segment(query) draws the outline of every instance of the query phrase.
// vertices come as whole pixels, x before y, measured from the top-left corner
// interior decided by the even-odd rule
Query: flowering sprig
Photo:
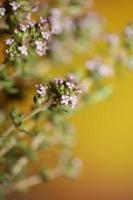
[[[19,62],[27,57],[32,52],[34,52],[40,56],[46,55],[45,54],[48,47],[47,45],[48,41],[49,40],[51,35],[50,26],[47,20],[47,19],[41,17],[39,22],[36,22],[32,21],[32,20],[25,24],[20,24],[18,28],[14,30],[13,36],[5,41],[7,46],[6,51],[7,56],[6,59],[10,62],[17,62],[19,59]]]
[[[68,7],[64,9],[60,7],[55,7],[48,10],[50,23],[51,23],[51,27],[53,35],[52,39],[50,43],[50,54],[55,61],[62,62],[70,62],[75,52],[84,52],[92,43],[93,45],[93,41],[97,41],[103,34],[105,27],[105,23],[106,25],[104,18],[103,18],[96,14],[92,12],[87,11],[83,13],[81,12],[76,12],[78,13],[68,12],[71,10],[71,6],[69,4]],[[69,2],[70,4],[73,2]],[[69,48],[70,46],[71,44],[71,48]]]
[[[1,17],[5,17],[5,22],[8,26],[11,29],[15,27],[17,25],[22,21],[27,21],[31,19],[32,12],[33,13],[37,11],[37,3],[35,1],[29,0],[6,0],[3,4],[0,9],[0,15]]]
[[[33,11],[33,12],[36,11],[35,7],[32,2],[28,0],[18,1],[9,1],[7,0],[3,6],[5,13],[6,22],[7,22],[11,25],[12,23],[9,18],[13,19],[17,16],[18,18],[17,12],[21,13],[23,17],[19,18],[18,22],[13,24],[13,27],[8,27],[10,28],[5,31],[10,34],[10,38],[7,38],[5,42],[5,58],[4,62],[0,65],[0,76],[3,76],[3,72],[4,73],[8,74],[5,80],[9,80],[11,82],[15,85],[15,81],[16,77],[18,77],[22,76],[26,73],[30,73],[29,72],[26,68],[28,65],[28,63],[34,64],[36,63],[31,61],[37,59],[38,56],[43,56],[45,55],[47,50],[48,50],[48,44],[51,37],[51,27],[49,22],[46,18],[42,17],[41,16],[39,21],[36,21],[32,20],[32,16],[29,16],[30,11],[26,10],[29,9]],[[20,66],[21,68],[16,70],[15,68],[14,72],[10,73],[9,65],[10,66],[16,67]],[[7,91],[3,83],[0,89],[4,87]],[[27,5],[30,4],[30,6]]]
[[[67,127],[67,123],[62,114],[67,110],[61,109],[59,113],[55,108],[60,108],[63,104],[71,109],[75,108],[75,101],[72,97],[76,98],[76,103],[79,98],[80,92],[79,85],[74,76],[70,75],[63,79],[56,79],[49,82],[44,86],[41,84],[37,85],[36,95],[34,97],[35,107],[29,114],[25,115],[16,109],[12,111],[10,115],[13,123],[8,129],[1,133],[0,144],[0,159],[6,157],[5,161],[7,165],[10,165],[9,169],[6,172],[9,178],[2,176],[4,177],[0,181],[2,185],[6,181],[6,185],[5,188],[7,192],[11,190],[27,188],[31,185],[27,185],[26,179],[18,181],[17,177],[23,174],[23,169],[25,168],[36,152],[47,146],[62,144],[65,148],[71,148],[71,139],[72,135],[67,133],[72,132]],[[60,175],[64,175],[72,178],[76,176],[80,166],[80,162],[72,156],[69,151],[69,154],[62,157],[58,166],[54,169],[42,169],[36,176],[41,182],[44,180],[50,180]],[[51,125],[50,129],[44,126],[44,128],[38,129],[36,125],[38,120],[41,119],[41,114],[44,113],[46,118]],[[32,138],[31,143],[29,144],[22,145],[22,141],[26,136]],[[7,162],[13,159],[13,153],[15,149],[19,149],[20,155],[16,155],[14,160],[12,164]],[[63,99],[64,95],[66,95],[70,98],[66,100]],[[30,124],[29,128],[26,128],[26,124]],[[37,121],[32,126],[31,122]],[[26,182],[26,185],[22,185],[23,181]],[[54,133],[51,135],[52,128]],[[66,136],[63,134],[66,130]],[[55,126],[58,131],[56,133]],[[50,135],[47,135],[49,131],[50,131]],[[56,116],[56,111],[58,113]],[[32,181],[31,184],[32,187]]]
[[[69,108],[74,108],[76,105],[78,101],[79,95],[81,94],[81,90],[79,88],[78,83],[75,78],[76,77],[70,76],[69,76],[65,78],[67,79],[57,78],[56,78],[52,81],[51,81],[45,86],[41,84],[37,85],[37,94],[34,98],[35,103],[38,105],[43,105],[45,101],[51,101],[50,106],[55,107],[61,106],[65,106]]]
[[[11,112],[11,117],[13,121],[14,124],[10,127],[2,134],[3,136],[2,140],[6,138],[8,136],[14,131],[22,124],[28,120],[32,118],[39,113],[42,112],[48,108],[49,109],[50,109],[56,106],[57,107],[64,105],[69,106],[71,109],[75,107],[81,91],[79,88],[78,83],[73,76],[69,76],[65,79],[57,79],[53,81],[51,81],[45,86],[44,86],[41,84],[37,85],[36,95],[34,97],[34,102],[37,107],[30,113],[28,115],[24,116],[20,113],[13,110],[12,114]],[[66,95],[68,96],[68,99],[64,101],[63,97]],[[76,104],[75,101],[75,97],[76,99]]]
[[[75,178],[80,171],[82,164],[81,160],[78,158],[73,157],[73,156],[69,150],[67,149],[62,152],[58,159],[58,164],[57,164],[53,167],[43,167],[38,173],[22,179],[23,180],[16,181],[6,189],[6,193],[9,194],[15,190],[20,191],[22,191],[30,187],[40,184],[40,183],[52,180],[60,176],[64,176],[72,179]]]
[[[90,77],[93,77],[93,79],[100,79],[102,78],[103,80],[103,77],[110,77],[114,74],[114,70],[113,70],[112,66],[108,66],[107,64],[103,63],[101,58],[97,57],[92,59],[91,59],[86,62],[86,68],[90,74]]]

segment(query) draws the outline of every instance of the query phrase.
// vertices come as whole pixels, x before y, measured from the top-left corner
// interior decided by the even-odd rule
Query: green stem
[[[27,189],[31,187],[39,184],[43,182],[43,178],[42,180],[41,176],[37,175],[33,175],[29,177],[17,182],[13,184],[12,185],[11,187],[7,188],[6,194],[9,194],[15,191],[16,190],[17,190],[21,191]],[[52,168],[50,169],[51,179],[57,178],[58,177],[62,175],[64,175],[64,168],[59,166],[58,166],[54,168]]]
[[[38,114],[43,111],[44,111],[44,107],[39,107],[41,108],[37,108],[27,115],[22,119],[22,123],[26,122],[27,121],[33,117],[37,114]],[[13,125],[10,126],[6,131],[2,133],[2,140],[0,141],[0,145],[1,144],[3,140],[7,137],[14,131],[17,129],[17,125],[16,127],[14,123]],[[47,107],[46,105],[45,110]]]
[[[15,165],[12,170],[12,174],[13,176],[17,176],[28,163],[29,162],[29,158],[26,156],[22,156],[17,162]],[[39,147],[43,142],[44,141],[44,137],[41,135],[37,135],[33,140],[30,147],[33,151],[37,151]],[[52,136],[48,138],[48,141],[49,145],[56,145],[60,143],[62,138],[59,136]]]

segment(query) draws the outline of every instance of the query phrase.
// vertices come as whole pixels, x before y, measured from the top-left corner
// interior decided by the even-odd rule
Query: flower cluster
[[[81,11],[77,12],[70,8],[75,8],[75,6],[77,11],[78,4],[77,1],[65,1],[66,4],[68,4],[64,9],[60,7],[55,7],[53,8],[48,11],[49,15],[49,19],[51,24],[52,34],[53,32],[54,36],[51,41],[50,46],[50,54],[54,60],[61,62],[70,62],[72,58],[73,54],[73,52],[81,52],[85,51],[88,47],[88,40],[92,45],[92,42],[99,39],[102,35],[104,30],[105,22],[104,18],[103,18],[96,14],[92,12],[87,11],[83,13]]]
[[[37,9],[37,3],[31,0],[6,0],[4,4],[3,3],[4,14],[6,11],[7,22],[9,26],[13,26],[18,24],[22,21],[24,20],[25,21],[29,20],[31,18],[31,14],[37,10],[36,7]]]
[[[100,77],[108,77],[113,75],[114,73],[113,68],[109,66],[108,65],[103,63],[101,59],[102,58],[96,57],[92,59],[91,59],[86,62],[86,67],[87,69],[91,74],[92,75]]]
[[[66,15],[63,14],[62,10],[61,10],[58,8],[52,8],[50,11],[50,17],[49,17],[51,24],[52,29],[52,33],[57,34],[62,34],[64,32],[71,32],[75,29],[75,25],[73,20],[70,16]]]
[[[43,84],[36,85],[37,89],[36,93],[37,93],[35,97],[34,98],[35,103],[41,105],[45,103],[46,101],[50,102],[50,106],[54,107],[61,106],[66,106],[74,109],[78,101],[79,96],[81,92],[80,88],[79,90],[78,82],[76,81],[74,76],[70,75],[64,79],[60,78],[56,78],[52,81],[51,81],[46,85],[41,85]]]
[[[50,11],[50,21],[52,25],[52,32],[56,34],[60,34],[64,31],[70,32],[79,31],[86,33],[92,38],[97,38],[102,33],[105,20],[101,17],[92,12],[89,12],[81,17],[77,16],[72,16],[68,14],[65,13],[65,14],[58,8],[52,8]]]
[[[89,13],[79,19],[79,26],[81,34],[86,35],[84,34],[89,34],[87,35],[91,38],[89,39],[98,39],[102,34],[104,29],[105,23],[104,17],[103,19],[101,16],[100,16],[92,12],[87,12]]]
[[[54,9],[51,9],[50,16],[50,21],[52,25],[52,33],[56,34],[60,34],[62,31],[62,25],[64,24],[61,23],[62,15],[60,10],[56,8],[52,8]]]
[[[1,19],[4,15],[5,16],[6,9],[4,7],[0,7],[0,17]]]
[[[18,28],[14,30],[13,36],[5,41],[7,46],[6,50],[7,58],[9,61],[13,61],[19,59],[19,60],[24,58],[28,56],[31,52],[35,52],[37,55],[41,56],[45,55],[46,51],[48,47],[47,48],[48,39],[49,41],[51,34],[49,21],[48,23],[47,19],[41,17],[39,22],[35,22],[31,20],[30,21],[26,23],[20,24]]]
[[[118,35],[114,33],[108,33],[110,34],[105,34],[104,39],[105,41],[108,45],[113,47],[114,46],[118,46],[120,42],[120,39]]]
[[[12,10],[15,11],[17,11],[21,6],[20,2],[12,1],[8,3],[10,4],[8,5],[10,5]]]

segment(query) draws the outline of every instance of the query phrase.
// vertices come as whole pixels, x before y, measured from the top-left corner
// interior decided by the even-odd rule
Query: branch
[[[17,182],[13,184],[12,185],[11,187],[7,188],[6,193],[7,194],[9,194],[17,190],[20,191],[27,189],[31,187],[39,184],[43,182],[45,180],[40,176],[42,175],[33,175],[29,177]],[[62,175],[64,175],[64,168],[60,166],[57,166],[57,167],[50,169],[49,168],[50,175],[50,179],[53,179],[58,177]]]
[[[44,111],[44,107],[39,107],[41,108],[37,108],[23,118],[21,122],[23,123],[27,121],[33,117],[37,114],[38,114],[43,111]],[[14,131],[17,129],[17,126],[14,124],[10,126],[6,131],[1,134],[2,136],[2,140],[1,142],[0,140],[1,144],[3,140],[8,136]],[[46,106],[45,109],[47,108]]]

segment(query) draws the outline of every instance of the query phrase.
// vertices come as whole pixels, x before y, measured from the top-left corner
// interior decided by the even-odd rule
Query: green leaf
[[[21,113],[20,112],[18,109],[14,108],[10,111],[10,116],[14,124],[19,127],[22,123],[23,118],[23,114]]]

